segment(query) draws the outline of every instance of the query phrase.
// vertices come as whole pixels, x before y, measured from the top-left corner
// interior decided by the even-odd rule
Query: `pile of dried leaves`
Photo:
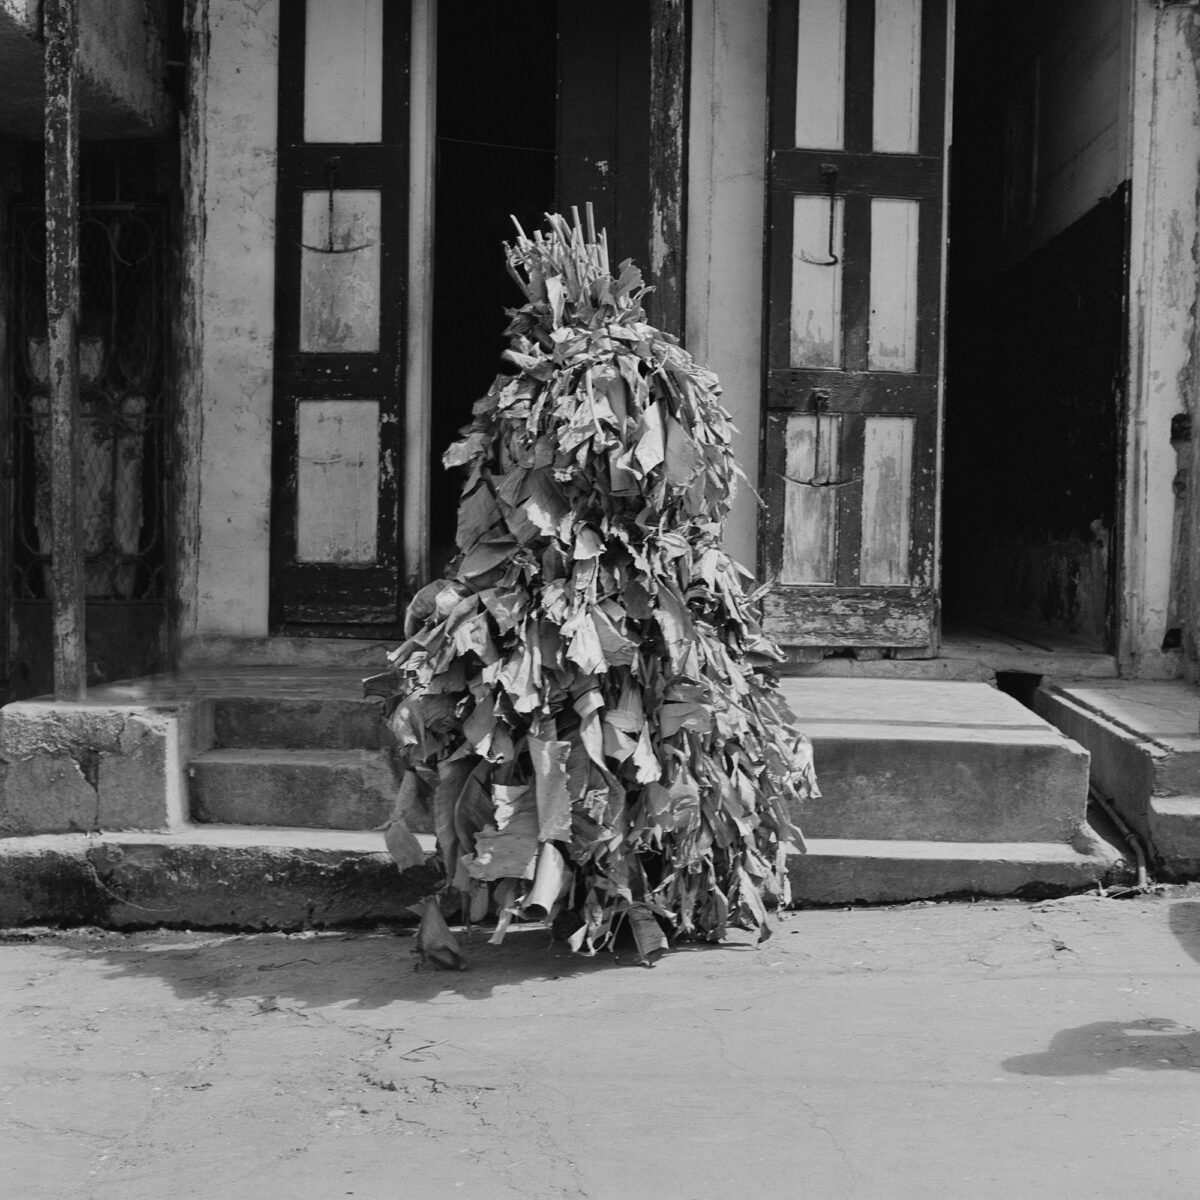
[[[803,843],[788,814],[795,801],[815,793],[811,756],[766,668],[779,652],[763,637],[743,590],[744,573],[720,547],[737,472],[717,378],[644,318],[641,274],[627,261],[610,274],[605,236],[597,236],[554,215],[543,232],[506,246],[509,269],[529,301],[510,313],[510,373],[498,376],[444,463],[467,468],[457,525],[457,555],[444,578],[424,587],[408,609],[405,643],[391,654],[392,723],[406,766],[404,801],[431,805],[448,888],[461,892],[466,919],[498,915],[497,941],[515,915],[549,918],[574,949],[588,953],[609,944],[627,921],[643,957],[666,944],[662,932],[717,940],[730,925],[767,932],[767,911],[788,901],[785,853]]]

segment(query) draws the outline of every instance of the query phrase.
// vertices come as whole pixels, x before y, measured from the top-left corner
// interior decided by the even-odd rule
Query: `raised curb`
[[[1058,842],[945,842],[902,840],[808,839],[808,853],[789,858],[789,875],[795,904],[892,903],[949,896],[980,895],[997,896],[1062,894],[1128,878],[1128,867],[1117,852],[1092,834],[1077,837],[1078,848]]]
[[[418,837],[428,857],[422,863],[401,872],[382,848],[381,834],[211,827],[168,834],[72,834],[0,839],[0,926],[35,924],[93,924],[116,929],[161,926],[285,930],[411,920],[409,906],[437,888],[442,874],[429,837]]]
[[[288,930],[411,921],[410,905],[435,890],[442,878],[432,836],[417,834],[425,861],[402,872],[382,849],[380,833],[195,825],[175,833],[67,834],[0,839],[0,926],[93,924],[119,930],[154,926]],[[1097,839],[1075,848],[1056,843],[973,843],[811,839],[807,855],[793,855],[789,865],[795,905],[899,902],[962,895],[1062,894],[1129,877],[1120,855]]]
[[[1179,681],[1088,681],[1042,685],[1035,695],[1035,711],[1091,752],[1091,782],[1146,844],[1155,873],[1173,879],[1200,878],[1200,730],[1196,729],[1200,706],[1200,690]]]

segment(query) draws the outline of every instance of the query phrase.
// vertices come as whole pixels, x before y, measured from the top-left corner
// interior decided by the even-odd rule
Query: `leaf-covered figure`
[[[497,941],[515,915],[543,917],[579,952],[606,947],[627,923],[643,959],[666,944],[663,935],[720,939],[730,925],[767,933],[767,912],[788,902],[785,854],[804,845],[789,815],[798,800],[816,794],[809,743],[797,733],[768,668],[779,655],[760,630],[742,586],[746,574],[721,548],[735,480],[730,423],[716,377],[644,318],[641,274],[627,261],[611,275],[605,237],[553,215],[546,230],[506,246],[509,269],[528,301],[510,314],[509,374],[499,374],[444,462],[466,469],[457,523],[457,553],[443,578],[423,587],[408,609],[404,644],[391,654],[392,724],[408,774],[404,786],[431,809],[448,889],[459,891],[469,920],[498,914]]]

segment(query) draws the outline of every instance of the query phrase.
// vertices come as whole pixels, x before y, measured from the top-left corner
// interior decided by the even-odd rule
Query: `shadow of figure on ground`
[[[1113,1070],[1128,1068],[1152,1071],[1169,1070],[1200,1071],[1200,1031],[1167,1018],[1146,1018],[1127,1022],[1104,1021],[1064,1030],[1054,1035],[1048,1048],[1042,1053],[1018,1056],[1005,1060],[1001,1066],[1016,1074],[1056,1076],[1104,1074]],[[1168,913],[1168,926],[1185,951],[1200,963],[1200,901],[1184,900],[1171,904]]]
[[[1005,1070],[1018,1074],[1048,1076],[1101,1075],[1117,1069],[1128,1068],[1152,1071],[1171,1070],[1200,1071],[1200,1031],[1166,1018],[1147,1018],[1127,1022],[1103,1021],[1063,1030],[1055,1035],[1046,1051],[1007,1059],[1001,1064]]]
[[[396,1002],[427,1002],[454,995],[465,1000],[487,1000],[498,990],[634,966],[632,956],[602,952],[591,958],[573,953],[541,926],[511,928],[502,945],[490,944],[491,927],[456,932],[468,965],[462,972],[422,967],[414,951],[414,930],[294,934],[157,931],[127,935],[96,930],[63,932],[54,939],[69,952],[103,962],[104,973],[113,978],[139,976],[160,978],[179,998],[206,1000],[218,1008],[247,999],[311,1008],[337,1006],[352,1010],[378,1009]],[[750,945],[689,943],[680,949],[693,952],[754,951]]]
[[[109,977],[148,976],[161,978],[179,998],[207,1000],[217,1006],[249,998],[286,998],[290,1004],[308,1008],[339,1006],[351,1009],[375,1009],[397,1002],[431,1001],[451,993],[467,1000],[488,999],[497,988],[558,979],[615,967],[611,954],[588,958],[575,955],[543,929],[514,929],[500,946],[489,945],[490,928],[478,928],[458,935],[468,962],[462,972],[423,967],[414,951],[414,931],[344,932],[293,934],[158,931],[131,936],[101,933],[62,935],[59,942],[72,952],[102,962]]]
[[[1200,963],[1200,900],[1184,900],[1173,903],[1170,907],[1168,917],[1169,928],[1186,952],[1196,961]]]

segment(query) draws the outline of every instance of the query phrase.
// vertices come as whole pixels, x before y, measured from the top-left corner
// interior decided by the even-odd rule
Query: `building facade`
[[[516,302],[500,248],[514,214],[528,229],[545,211],[592,203],[618,258],[633,257],[654,285],[649,314],[717,372],[739,431],[738,457],[748,479],[727,531],[730,548],[763,580],[766,626],[796,662],[939,657],[947,630],[983,627],[1083,645],[1134,678],[1194,677],[1200,628],[1200,523],[1190,427],[1195,404],[1200,102],[1196,5],[1135,0],[1070,0],[781,0],[629,0],[597,6],[538,0],[511,7],[438,0],[192,0],[77,6],[81,85],[78,538],[90,679],[122,678],[193,661],[283,661],[319,644],[330,661],[397,636],[406,600],[452,550],[456,482],[438,458],[497,368],[506,306]],[[4,45],[42,92],[5,77],[6,303],[5,698],[49,692],[55,632],[45,242],[58,199],[40,181],[43,127],[57,81],[44,73],[38,6],[4,2]]]

